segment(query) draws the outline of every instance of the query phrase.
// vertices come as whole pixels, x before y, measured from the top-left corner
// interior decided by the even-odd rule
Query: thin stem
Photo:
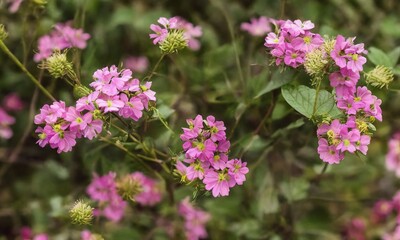
[[[317,87],[314,101],[313,110],[312,116],[313,118],[315,114],[317,109],[317,102],[320,90],[322,80],[320,79],[319,78]]]
[[[150,80],[153,76],[154,75],[156,70],[161,62],[165,56],[165,54],[162,54],[161,56],[154,67],[153,68],[149,76],[145,77],[144,80],[150,81]]]
[[[233,27],[230,20],[228,15],[226,11],[226,8],[221,5],[219,1],[217,5],[219,7],[225,18],[227,23],[230,35],[232,42],[234,48],[235,58],[236,63],[239,74],[239,78],[243,86],[244,87],[245,87],[245,83],[242,68],[240,62],[238,50],[237,45],[235,39]]]
[[[50,92],[48,92],[46,88],[44,88],[41,84],[25,67],[7,47],[1,39],[0,42],[0,47],[6,54],[10,58],[11,58],[18,67],[24,72],[39,89],[49,98],[53,101],[56,101],[56,99],[52,96]]]
[[[281,0],[280,3],[281,4],[280,9],[280,19],[283,19],[285,15],[285,10],[286,0]]]
[[[326,172],[328,165],[328,163],[325,163],[325,164],[321,171],[320,176],[324,174]]]

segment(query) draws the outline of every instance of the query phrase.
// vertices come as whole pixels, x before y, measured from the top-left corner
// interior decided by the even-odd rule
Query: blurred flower
[[[344,239],[359,240],[364,240],[368,239],[366,237],[365,231],[366,233],[366,225],[364,219],[359,218],[355,218],[351,220],[345,228],[345,234],[346,238]]]
[[[244,31],[247,31],[250,35],[255,36],[264,36],[269,32],[271,31],[271,26],[270,22],[268,18],[264,16],[262,16],[257,19],[258,18],[251,18],[250,23],[246,22],[242,23],[240,28]]]
[[[9,9],[8,9],[10,13],[15,13],[19,10],[20,6],[23,1],[24,0],[8,0],[6,1],[10,3]]]
[[[58,50],[60,51],[69,48],[75,47],[81,49],[86,49],[87,41],[90,37],[89,33],[84,33],[82,29],[77,29],[73,28],[67,23],[58,23],[50,34],[40,37],[38,41],[38,46],[39,52],[34,55],[34,61],[38,62],[51,56],[54,50]]]
[[[386,156],[386,166],[387,170],[395,172],[396,176],[400,178],[400,132],[397,132],[392,136],[388,143],[388,152]]]
[[[186,239],[191,240],[197,240],[201,238],[207,238],[207,233],[205,225],[211,218],[210,214],[199,209],[194,207],[189,201],[188,196],[180,202],[178,212],[183,217],[185,221],[184,226]]]
[[[159,202],[161,201],[161,199],[162,195],[159,187],[157,181],[151,178],[144,175],[143,173],[139,172],[135,172],[129,175],[133,179],[133,181],[137,183],[140,188],[141,191],[134,196],[135,201],[144,206],[153,206]]]
[[[11,138],[13,136],[13,132],[10,126],[15,123],[15,119],[11,116],[1,107],[0,108],[0,138],[7,139]]]
[[[148,69],[149,63],[148,58],[144,56],[139,56],[137,57],[133,56],[129,56],[123,60],[123,66],[133,71],[134,72],[143,73]]]
[[[81,200],[77,201],[69,212],[70,213],[70,217],[72,221],[73,224],[84,225],[89,225],[91,222],[93,218],[93,208],[89,205]]]
[[[153,44],[158,44],[160,48],[164,54],[168,54],[177,52],[187,47],[191,48],[193,50],[198,50],[200,47],[200,43],[196,38],[202,36],[202,30],[200,26],[195,26],[187,21],[180,17],[173,17],[169,19],[162,17],[157,20],[160,25],[151,24],[150,28],[154,33],[149,34],[150,39],[153,39]]]
[[[392,201],[384,200],[378,200],[374,205],[372,213],[372,220],[376,222],[380,222],[383,221],[392,213],[393,207]]]
[[[399,240],[400,238],[400,225],[397,225],[395,229],[392,233],[384,233],[382,237],[382,240]]]
[[[4,97],[2,103],[4,108],[9,111],[20,111],[24,108],[24,104],[20,98],[17,93],[10,93]]]
[[[93,233],[88,230],[85,230],[81,232],[81,240],[104,240],[104,239],[101,235]]]

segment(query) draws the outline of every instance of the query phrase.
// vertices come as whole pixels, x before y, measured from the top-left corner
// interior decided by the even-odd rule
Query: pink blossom
[[[100,133],[102,132],[103,126],[103,121],[99,120],[101,119],[96,119],[87,124],[86,128],[84,130],[84,137],[90,139],[88,140],[92,140],[95,137]]]
[[[186,170],[188,180],[192,181],[197,178],[201,180],[204,178],[205,170],[206,169],[208,169],[208,163],[200,162],[202,161],[198,160],[193,161],[189,160],[191,162],[189,166]]]
[[[229,194],[230,188],[234,186],[236,183],[234,177],[225,172],[218,172],[211,170],[207,172],[203,181],[205,185],[205,189],[209,191],[212,190],[212,194],[214,197],[223,196],[228,196]]]
[[[115,194],[110,200],[108,203],[108,205],[102,210],[101,214],[105,216],[108,219],[114,222],[118,222],[123,218],[127,204],[120,196]]]
[[[138,194],[135,196],[135,200],[140,204],[144,206],[153,206],[159,202],[161,201],[162,194],[157,182],[153,179],[144,175],[143,173],[139,172],[135,172],[131,174],[131,177],[140,184],[142,191]]]
[[[355,218],[351,220],[346,227],[345,232],[346,239],[362,240],[366,240],[367,239],[366,234],[366,224],[364,220],[364,219],[359,218]]]
[[[257,19],[258,18],[251,18],[250,23],[245,22],[241,24],[241,28],[243,31],[247,31],[250,35],[255,36],[263,36],[267,33],[271,31],[271,28],[270,23],[267,17],[263,16],[262,16]]]
[[[138,121],[142,116],[142,111],[144,108],[143,103],[142,105],[141,99],[137,97],[133,97],[129,99],[125,94],[121,94],[120,97],[121,101],[123,101],[125,105],[124,107],[119,110],[119,115],[125,118],[131,118],[136,121]]]
[[[23,1],[24,0],[8,0],[5,2],[9,2],[10,4],[9,8],[8,9],[10,13],[15,13],[19,10],[20,6]]]
[[[201,238],[207,238],[207,232],[205,228],[205,224],[210,220],[211,216],[207,213],[195,207],[189,202],[189,198],[186,198],[180,202],[178,212],[183,217],[185,221],[184,225],[185,229],[185,233],[186,239],[191,240],[197,240]]]
[[[288,49],[288,50],[285,51],[284,62],[285,64],[294,68],[296,68],[301,64],[303,64],[305,60],[304,55],[304,54],[298,51],[296,51]]]
[[[10,127],[11,125],[15,123],[15,119],[7,113],[4,109],[0,107],[0,138],[8,139],[12,137],[13,136],[13,132]]]
[[[153,39],[153,44],[155,45],[164,41],[168,34],[168,30],[164,28],[161,28],[159,25],[151,24],[150,27],[151,30],[155,32],[150,34],[149,33],[150,39]]]
[[[132,70],[134,72],[143,73],[148,69],[149,63],[148,58],[145,56],[130,56],[126,58],[123,61],[125,67]]]
[[[20,98],[16,93],[11,93],[7,95],[6,95],[3,100],[3,106],[6,110],[11,111],[20,111],[24,108],[24,104]]]
[[[91,199],[99,201],[109,201],[115,196],[116,192],[116,187],[115,183],[116,173],[112,172],[109,172],[108,174],[101,176],[94,175],[94,177],[92,181],[86,190]]]
[[[210,129],[210,139],[214,142],[221,141],[226,139],[226,134],[225,132],[226,128],[224,125],[223,121],[216,121],[214,116],[208,116],[206,119],[206,123]]]
[[[294,38],[291,42],[292,45],[295,50],[300,50],[306,52],[308,52],[322,45],[324,41],[322,37],[318,34],[307,33],[300,37]]]
[[[382,199],[382,200],[377,201],[374,205],[372,213],[372,217],[373,221],[378,222],[384,221],[392,212],[393,208],[393,205],[391,201]]]
[[[284,44],[284,38],[285,37],[276,35],[276,33],[271,32],[266,36],[264,45],[267,47],[269,47],[273,48],[279,46],[283,46]]]
[[[339,152],[336,147],[335,145],[329,145],[327,140],[324,138],[320,138],[318,142],[318,152],[321,159],[323,161],[330,164],[338,164],[344,158],[344,154]]]
[[[249,172],[249,170],[246,166],[247,164],[246,162],[242,163],[243,162],[239,159],[233,159],[227,162],[227,166],[229,170],[229,175],[234,177],[236,184],[240,185],[244,184],[243,183],[246,179],[245,175]]]
[[[125,106],[124,102],[120,100],[118,94],[117,96],[109,97],[109,96],[97,99],[96,102],[97,103],[99,107],[103,109],[104,113],[111,112],[117,112],[122,108]]]
[[[347,60],[345,52],[345,50],[349,45],[348,43],[342,35],[338,35],[336,39],[334,48],[331,54],[332,59],[335,61],[336,65],[340,67],[341,68],[345,68],[347,64]]]
[[[400,178],[400,133],[395,133],[389,141],[388,144],[388,152],[386,156],[386,168],[387,170],[395,172],[396,176]]]
[[[341,132],[341,142],[338,144],[337,149],[343,152],[347,151],[351,153],[354,153],[357,149],[357,142],[361,141],[360,140],[360,134],[359,130],[355,129],[348,131],[345,127]]]

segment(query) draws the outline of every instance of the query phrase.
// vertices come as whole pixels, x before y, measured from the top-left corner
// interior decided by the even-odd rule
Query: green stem
[[[165,54],[162,54],[161,56],[154,67],[153,68],[149,76],[145,77],[144,80],[150,81],[150,80],[153,76],[154,75],[156,70],[161,62],[165,56]]]
[[[315,97],[314,102],[313,109],[312,118],[313,118],[316,112],[317,108],[317,102],[320,90],[322,80],[320,78],[318,81],[318,85],[317,85]]]
[[[219,1],[218,4],[217,4],[223,14],[228,26],[229,31],[232,42],[234,48],[235,58],[236,63],[239,74],[239,78],[241,82],[243,87],[245,87],[245,83],[243,73],[240,62],[239,55],[233,29],[233,27],[230,20],[225,7],[221,5]],[[246,92],[245,90],[244,93]]]
[[[14,62],[30,79],[45,95],[53,101],[56,101],[56,99],[52,96],[50,92],[48,92],[46,88],[43,87],[40,83],[25,67],[16,57],[7,47],[1,39],[0,42],[0,48],[7,54],[10,59],[14,61]]]

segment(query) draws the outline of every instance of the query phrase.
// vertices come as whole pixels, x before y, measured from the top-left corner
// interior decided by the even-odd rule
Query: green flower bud
[[[89,94],[93,91],[88,88],[80,84],[76,84],[75,86],[74,84],[73,93],[74,97],[79,98],[89,95]]]
[[[306,54],[304,66],[306,71],[309,75],[314,77],[321,76],[323,73],[325,68],[328,63],[328,61],[326,58],[326,53],[321,49],[317,48]]]
[[[89,225],[91,222],[93,218],[93,208],[85,202],[81,200],[80,200],[76,202],[69,212],[70,213],[70,217],[73,224],[84,225]]]
[[[131,175],[126,175],[126,176],[119,180],[116,184],[117,189],[118,193],[124,200],[128,200],[135,201],[134,198],[134,197],[142,191],[142,187],[140,183],[132,178]]]
[[[386,87],[387,89],[389,85],[394,79],[394,75],[392,71],[387,67],[380,65],[379,65],[365,75],[366,81],[369,84],[375,87],[381,88]]]
[[[188,46],[188,42],[185,36],[184,37],[184,32],[183,30],[175,29],[171,29],[164,41],[160,44],[160,48],[163,53],[168,54],[174,53],[179,51],[183,49]]]
[[[336,40],[334,39],[326,38],[322,47],[326,54],[327,53],[329,56],[330,54],[333,50],[336,43]]]
[[[55,78],[59,78],[63,77],[67,75],[70,76],[74,76],[73,66],[72,63],[67,60],[67,57],[65,52],[61,53],[62,52],[55,52],[41,64],[39,66],[40,68],[47,69],[51,75]]]
[[[7,38],[8,37],[8,33],[6,32],[5,27],[3,24],[0,24],[0,40],[3,40]]]

